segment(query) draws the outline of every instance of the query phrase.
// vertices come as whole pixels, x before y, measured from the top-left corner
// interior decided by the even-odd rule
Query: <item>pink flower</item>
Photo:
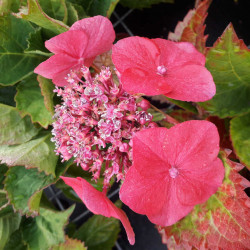
[[[224,168],[221,160],[217,157],[219,150],[219,137],[217,129],[215,125],[206,121],[188,121],[177,125],[169,129],[163,128],[154,128],[141,131],[135,134],[133,138],[133,165],[128,171],[120,191],[120,199],[133,210],[138,213],[147,215],[150,221],[161,226],[168,226],[173,224],[185,216],[192,210],[195,205],[205,202],[211,195],[215,193],[222,182],[224,175]]]
[[[192,44],[185,42],[178,43],[162,39],[150,39],[139,37],[131,37],[120,40],[113,46],[112,59],[124,88],[128,93],[141,93],[147,95],[156,95],[163,94],[171,98],[186,101],[205,101],[212,98],[216,91],[212,76],[208,70],[204,67],[205,63],[205,56],[198,52]]]
[[[36,68],[35,68],[34,72],[52,80],[55,85],[60,86],[69,85],[65,78],[71,69],[75,71],[79,70],[84,65],[88,67],[91,65],[96,56],[111,49],[115,37],[115,33],[113,29],[112,24],[108,19],[102,16],[97,16],[88,18],[75,22],[70,29],[70,30],[52,38],[44,43],[46,48],[55,54]]]
[[[99,214],[104,216],[107,217],[113,217],[119,219],[123,225],[126,231],[128,239],[132,246],[135,242],[135,236],[132,228],[128,219],[126,215],[122,210],[118,208],[101,192],[92,187],[92,185],[90,184],[85,180],[79,177],[75,178],[70,178],[61,176],[61,177],[67,185],[71,186],[86,206],[89,210],[95,214]]]
[[[111,177],[116,177],[117,181],[124,178],[125,173],[131,165],[131,147],[128,145],[134,133],[152,126],[152,115],[144,111],[139,111],[139,107],[143,107],[146,111],[149,107],[149,103],[145,100],[140,102],[134,97],[125,92],[121,87],[116,85],[112,78],[112,74],[109,68],[102,68],[101,72],[92,77],[87,67],[82,67],[79,76],[73,71],[68,75],[67,79],[70,84],[63,88],[56,87],[55,91],[62,99],[62,104],[56,106],[52,134],[55,136],[51,139],[56,143],[56,153],[61,155],[63,160],[68,160],[74,156],[75,162],[85,170],[92,172],[94,180],[97,180],[101,174],[104,176],[104,187],[108,188]],[[84,81],[79,78],[84,78]]]

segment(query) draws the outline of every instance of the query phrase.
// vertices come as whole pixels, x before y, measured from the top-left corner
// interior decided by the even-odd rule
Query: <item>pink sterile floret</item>
[[[132,246],[135,242],[135,237],[134,232],[126,215],[122,210],[118,208],[101,192],[97,190],[90,184],[85,180],[79,177],[75,178],[61,177],[67,185],[71,186],[86,206],[89,210],[95,214],[99,214],[104,216],[107,217],[113,217],[119,219],[123,225],[126,231],[128,239]]]
[[[84,65],[88,67],[91,65],[96,56],[111,49],[115,37],[115,33],[112,24],[109,19],[102,16],[97,16],[88,18],[75,22],[70,29],[70,30],[54,37],[45,42],[45,47],[55,54],[36,68],[35,68],[34,72],[52,80],[55,85],[60,86],[64,86],[68,84],[65,78],[71,69],[77,71]]]
[[[104,187],[108,187],[110,179],[115,175],[118,180],[123,179],[125,173],[131,165],[132,152],[129,143],[134,133],[151,126],[156,126],[151,122],[152,115],[143,110],[138,110],[138,106],[148,107],[146,99],[141,105],[136,98],[127,93],[119,86],[114,83],[111,72],[108,68],[104,68],[93,79],[87,67],[82,67],[80,78],[73,70],[67,77],[69,84],[63,88],[56,87],[55,92],[62,97],[62,104],[56,106],[52,134],[55,136],[51,139],[56,143],[56,152],[61,155],[63,160],[69,160],[71,157],[75,157],[75,162],[80,165],[84,170],[93,172],[93,177],[96,181],[100,176],[102,168],[104,171]],[[85,80],[81,80],[82,76]]]
[[[170,226],[185,216],[192,210],[195,205],[205,202],[210,196],[216,192],[218,188],[222,183],[224,175],[224,168],[221,160],[217,157],[219,150],[219,137],[217,129],[215,125],[206,121],[188,121],[177,125],[169,129],[163,128],[153,128],[136,133],[133,138],[133,165],[128,171],[120,191],[120,199],[133,210],[138,213],[147,215],[150,221],[161,226]]]
[[[205,101],[212,98],[215,94],[216,90],[211,73],[205,67],[205,56],[198,52],[192,44],[185,42],[174,42],[163,39],[149,39],[141,37],[129,37],[119,41],[112,47],[112,60],[118,72],[125,91],[132,93],[141,93],[147,95],[156,95],[163,94],[171,98],[186,101]]]

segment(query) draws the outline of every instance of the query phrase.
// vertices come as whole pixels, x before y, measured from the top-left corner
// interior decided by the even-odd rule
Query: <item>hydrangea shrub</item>
[[[116,40],[112,24],[106,16],[110,16],[118,1],[104,1],[99,5],[93,3],[87,7],[84,0],[82,6],[66,0],[58,1],[29,0],[25,3],[12,0],[1,5],[0,70],[0,103],[0,228],[6,228],[0,235],[0,249],[11,249],[19,246],[23,249],[87,249],[111,249],[119,232],[119,220],[125,229],[129,243],[135,245],[136,237],[128,218],[121,207],[106,197],[114,181],[120,184],[119,199],[135,212],[146,216],[155,225],[169,249],[247,249],[249,245],[249,199],[244,191],[250,184],[241,174],[249,168],[249,97],[249,50],[243,41],[239,40],[231,23],[211,48],[206,47],[207,35],[204,35],[204,23],[211,0],[200,1],[177,26],[174,33],[169,34],[169,40],[160,38],[152,39],[137,36]],[[73,189],[76,195],[95,216],[73,233],[68,229],[68,235],[63,231],[74,208],[72,207],[61,213],[50,207],[43,192],[46,187],[57,183],[67,195],[66,190]],[[152,99],[158,99],[167,103],[172,102],[178,106],[167,113],[151,104]],[[96,233],[93,237],[89,228],[100,230],[102,225],[108,226],[110,234]],[[57,11],[46,13],[49,4]],[[88,233],[99,246],[89,242]],[[86,11],[91,17],[83,16],[83,7]],[[101,220],[99,215],[111,218]]]

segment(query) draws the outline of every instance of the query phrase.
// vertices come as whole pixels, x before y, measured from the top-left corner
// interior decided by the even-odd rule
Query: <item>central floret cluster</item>
[[[133,134],[143,129],[157,125],[151,121],[153,116],[145,111],[149,108],[149,103],[145,100],[139,101],[136,97],[129,94],[124,91],[121,86],[117,86],[113,80],[110,68],[102,68],[101,72],[94,77],[92,77],[88,67],[82,67],[79,73],[72,71],[67,77],[68,85],[63,88],[56,87],[55,92],[62,97],[62,105],[56,105],[52,134],[55,136],[52,140],[56,143],[56,152],[61,155],[63,160],[68,160],[73,156],[76,163],[80,165],[84,170],[92,172],[95,180],[99,178],[103,169],[104,181],[104,187],[107,187],[112,176],[116,175],[117,180],[123,179],[124,175],[131,165],[132,156],[130,139],[132,138]]]

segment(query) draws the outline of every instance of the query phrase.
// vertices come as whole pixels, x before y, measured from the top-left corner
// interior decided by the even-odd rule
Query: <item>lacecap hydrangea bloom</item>
[[[112,59],[117,71],[124,89],[131,94],[157,95],[163,94],[171,98],[184,101],[188,101],[199,102],[211,99],[215,94],[216,88],[211,73],[204,67],[206,59],[204,55],[197,51],[195,47],[191,44],[186,42],[174,42],[163,39],[151,39],[140,37],[129,37],[119,41],[112,47]]]
[[[86,205],[93,213],[120,219],[125,228],[130,243],[134,245],[134,233],[126,216],[122,210],[116,207],[106,196],[112,177],[124,181],[121,188],[120,195],[121,200],[136,212],[147,215],[153,223],[164,226],[172,225],[190,212],[194,206],[207,200],[217,189],[221,185],[224,174],[224,169],[222,163],[217,157],[219,149],[219,137],[215,126],[206,121],[190,121],[179,124],[169,129],[165,128],[158,128],[157,124],[152,121],[152,115],[146,111],[150,106],[149,102],[141,98],[141,95],[154,95],[163,94],[171,98],[186,101],[204,101],[212,98],[215,93],[215,86],[212,76],[205,67],[205,57],[200,53],[190,43],[177,43],[161,39],[150,39],[139,37],[133,37],[120,40],[112,48],[112,59],[115,66],[116,77],[109,67],[96,68],[94,73],[90,67],[97,56],[111,49],[115,36],[111,22],[106,17],[98,16],[77,21],[69,30],[47,41],[45,45],[54,55],[36,68],[34,72],[52,80],[56,87],[55,91],[63,102],[56,106],[52,133],[56,148],[56,153],[61,156],[62,160],[68,160],[73,157],[77,165],[81,166],[83,170],[91,172],[95,181],[103,175],[103,192],[96,191],[85,179],[61,177],[67,185],[71,186]]]
[[[106,18],[102,16],[96,16],[91,18],[86,18],[76,22],[71,26],[70,30],[54,37],[44,43],[47,49],[55,54],[35,68],[34,72],[52,80],[55,85],[60,86],[64,86],[69,84],[65,78],[70,71],[71,70],[78,72],[83,65],[90,67],[96,56],[111,49],[115,37],[115,33],[111,22]]]
[[[205,202],[210,196],[216,192],[219,186],[221,186],[224,176],[224,167],[222,161],[217,157],[219,152],[219,135],[216,127],[213,123],[206,121],[189,121],[176,125],[170,129],[164,128],[153,128],[136,133],[133,138],[133,165],[129,170],[120,191],[120,199],[134,211],[138,213],[147,215],[150,221],[158,225],[165,226],[172,225],[185,216],[193,209],[195,205]]]
[[[68,160],[74,156],[75,162],[79,165],[86,171],[91,171],[95,180],[99,178],[102,170],[104,170],[104,187],[108,186],[111,178],[115,176],[117,180],[124,179],[124,175],[131,165],[132,156],[130,140],[135,133],[143,129],[157,126],[151,121],[153,116],[146,111],[149,107],[148,101],[144,100],[137,102],[137,98],[127,93],[119,86],[114,83],[111,72],[108,68],[103,68],[100,73],[92,77],[88,67],[82,67],[80,76],[74,72],[68,75],[67,80],[69,84],[63,88],[56,88],[55,92],[62,97],[62,104],[56,106],[52,133],[54,137],[52,139],[56,144],[56,152],[61,155],[63,160]],[[80,79],[82,76],[85,80]]]

